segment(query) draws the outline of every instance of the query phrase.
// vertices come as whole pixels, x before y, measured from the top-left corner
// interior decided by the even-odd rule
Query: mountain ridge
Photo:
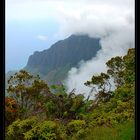
[[[86,61],[91,59],[91,58],[96,56],[97,51],[101,49],[100,42],[99,44],[100,39],[98,38],[92,38],[87,35],[72,35],[67,38],[63,40],[60,40],[55,43],[49,48],[45,50],[39,52],[39,51],[34,52],[29,58],[27,64],[24,69],[32,73],[37,73],[41,75],[41,78],[42,76],[45,81],[45,79],[50,83],[58,83],[57,77],[59,77],[60,80],[64,80],[65,76],[66,78],[67,73],[72,67],[76,67],[81,60],[82,60]],[[60,73],[60,77],[59,75]]]

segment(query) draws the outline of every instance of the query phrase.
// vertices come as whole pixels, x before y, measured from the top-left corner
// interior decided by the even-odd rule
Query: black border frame
[[[0,28],[1,26],[0,32],[1,30],[1,34],[0,38],[2,43],[0,47],[1,50],[0,51],[1,54],[0,55],[1,59],[0,57],[0,63],[1,61],[2,67],[0,69],[0,76],[1,80],[0,81],[1,81],[0,86],[1,84],[0,93],[0,139],[5,139],[5,122],[4,124],[5,120],[5,110],[4,112],[5,108],[5,0],[1,0],[0,3],[1,17],[2,19],[0,23],[1,23],[1,24]]]
[[[139,77],[138,73],[139,75],[138,71],[139,73],[138,66],[139,66],[138,63],[139,62],[138,59],[138,39],[137,41],[138,37],[138,25],[137,27],[138,21],[138,16],[137,18],[138,14],[138,10],[137,5],[138,7],[138,2],[139,1],[135,0],[135,8],[134,6],[135,10],[135,139],[137,140],[139,139],[138,134],[138,124],[139,120],[138,113],[139,115],[138,110],[138,103],[140,99],[139,96],[140,94],[138,92],[138,81]]]
[[[1,52],[0,58],[1,65],[2,67],[0,69],[0,75],[1,81],[0,86],[1,84],[0,93],[0,134],[0,139],[5,139],[5,121],[5,89],[5,5],[6,1],[5,0],[1,0],[0,3],[1,17],[2,19],[0,23],[1,23],[1,27],[0,32],[1,30],[1,35],[0,37],[1,41],[0,54]],[[136,62],[135,67],[136,76],[135,93],[135,125],[135,138],[136,140],[139,139],[138,136],[138,125],[140,116],[139,118],[138,116],[139,114],[138,109],[138,105],[140,98],[139,99],[140,94],[138,92],[138,85],[139,73],[140,71],[138,70],[140,61],[137,59],[139,59],[138,50],[138,25],[137,27],[138,21],[138,7],[137,9],[138,2],[139,1],[135,0],[135,53],[136,59],[135,57]]]

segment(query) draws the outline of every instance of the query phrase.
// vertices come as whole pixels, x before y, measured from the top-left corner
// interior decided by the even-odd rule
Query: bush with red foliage
[[[15,100],[10,97],[6,97],[5,100],[5,125],[7,126],[13,122],[18,116],[18,105]]]

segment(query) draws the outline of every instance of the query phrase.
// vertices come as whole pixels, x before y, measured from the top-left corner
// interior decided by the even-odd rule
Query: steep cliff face
[[[85,60],[85,61],[90,59],[96,55],[97,51],[101,48],[99,43],[99,39],[97,38],[91,38],[86,35],[71,35],[71,36],[63,40],[61,40],[52,45],[49,49],[39,52],[35,52],[34,54],[29,57],[28,62],[25,68],[27,71],[40,74],[43,78],[44,79],[48,80],[49,83],[57,83],[65,78],[67,74],[71,67],[76,66],[81,60]]]

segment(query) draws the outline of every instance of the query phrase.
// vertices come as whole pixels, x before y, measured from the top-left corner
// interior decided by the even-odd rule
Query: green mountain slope
[[[52,84],[56,83],[60,83],[66,76],[71,67],[75,67],[81,60],[88,60],[95,56],[97,52],[101,47],[99,43],[100,38],[91,38],[86,35],[71,35],[71,36],[63,40],[61,40],[52,45],[49,49],[39,52],[37,51],[32,55],[29,57],[28,62],[25,68],[25,70],[26,70],[34,74],[38,73],[41,77],[42,78]]]

